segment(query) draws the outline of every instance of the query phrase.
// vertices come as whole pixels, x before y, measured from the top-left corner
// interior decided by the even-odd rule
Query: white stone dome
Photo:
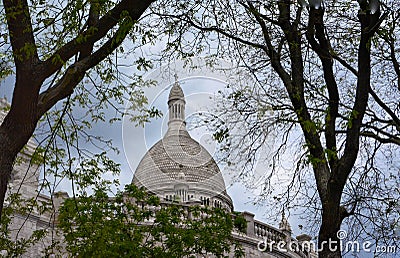
[[[168,134],[161,140],[156,143],[145,155],[139,164],[135,173],[133,182],[146,187],[153,191],[174,184],[180,180],[180,175],[183,171],[186,182],[201,185],[209,190],[219,193],[225,192],[225,184],[219,168],[212,157],[205,148],[201,146],[198,142],[191,138],[188,132],[182,130],[180,134]]]
[[[184,193],[182,200],[190,201],[195,199],[200,200],[205,200],[203,204],[210,205],[214,203],[223,203],[224,208],[233,209],[232,201],[226,192],[225,183],[220,170],[215,161],[208,151],[190,136],[186,129],[186,124],[184,120],[184,108],[185,104],[183,92],[177,81],[170,91],[168,103],[169,105],[169,117],[168,130],[165,136],[153,146],[147,152],[140,162],[136,170],[132,183],[140,187],[144,187],[148,190],[160,196],[165,198],[169,196]],[[183,191],[176,193],[177,185],[182,185],[183,182],[186,187]],[[184,177],[184,183],[182,180],[182,174]]]

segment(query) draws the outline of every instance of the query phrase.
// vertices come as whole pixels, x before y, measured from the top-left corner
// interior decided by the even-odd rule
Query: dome
[[[181,200],[189,201],[195,199],[204,201],[203,204],[207,204],[219,201],[220,203],[224,203],[226,208],[233,209],[232,201],[226,192],[225,183],[220,170],[215,161],[208,151],[189,135],[186,129],[186,124],[184,120],[184,108],[185,104],[183,91],[176,81],[169,94],[169,117],[168,130],[164,137],[150,148],[140,162],[135,172],[132,183],[140,187],[144,187],[148,190],[164,198],[178,195]],[[177,185],[182,185],[182,178],[187,188],[176,193]]]
[[[205,196],[219,196],[228,206],[232,206],[232,202],[226,191],[225,183],[219,168],[215,161],[205,148],[192,138],[186,130],[180,130],[179,134],[171,134],[167,133],[165,137],[152,146],[142,159],[137,168],[132,182],[139,187],[144,187],[150,191],[163,197],[168,192],[173,190],[174,185],[181,183],[183,177],[190,190],[198,195],[201,194]]]
[[[188,132],[184,131],[179,134],[167,135],[161,140],[156,143],[145,155],[137,167],[134,178],[134,183],[145,187],[152,191],[157,192],[170,185],[173,185],[182,179],[182,175],[187,183],[192,183],[202,187],[205,190],[210,190],[216,193],[225,193],[225,184],[221,173],[216,163],[208,151],[197,142],[191,138]]]

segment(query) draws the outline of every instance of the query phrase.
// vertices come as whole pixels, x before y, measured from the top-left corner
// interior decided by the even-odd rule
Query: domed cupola
[[[208,151],[190,136],[186,129],[185,114],[185,97],[176,75],[175,81],[169,93],[168,104],[169,111],[168,130],[162,139],[150,148],[140,162],[135,172],[132,183],[140,187],[144,187],[148,190],[158,195],[163,199],[168,201],[191,202],[195,200],[203,200],[202,203],[206,205],[211,205],[214,203],[222,204],[217,207],[222,207],[229,210],[233,209],[232,200],[226,192],[225,183],[219,168],[213,158]]]
[[[181,100],[184,102],[185,102],[184,98],[184,94],[182,89],[180,85],[179,84],[178,77],[179,76],[175,75],[175,82],[172,87],[170,91],[168,101],[168,105],[170,105],[170,102],[176,100]]]
[[[169,112],[169,116],[168,129],[169,133],[178,132],[180,131],[178,130],[186,130],[185,113],[185,104],[186,104],[183,91],[181,87],[178,82],[178,78],[176,74],[175,76],[175,82],[170,91],[168,101]]]

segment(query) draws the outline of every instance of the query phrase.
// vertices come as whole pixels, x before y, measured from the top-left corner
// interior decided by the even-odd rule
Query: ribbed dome
[[[179,175],[183,173],[185,176],[185,181],[190,185],[200,186],[205,190],[215,192],[215,194],[225,193],[225,184],[219,168],[212,157],[205,148],[201,146],[198,142],[191,138],[187,131],[181,129],[179,134],[168,134],[161,140],[156,143],[145,155],[138,166],[134,176],[133,183],[140,186],[143,186],[156,193],[181,181]]]
[[[232,199],[227,195],[224,180],[219,168],[213,158],[208,151],[190,136],[186,129],[185,116],[185,100],[183,92],[177,80],[171,89],[168,102],[169,108],[169,115],[168,130],[165,136],[153,146],[147,152],[137,167],[132,183],[140,187],[144,187],[157,195],[167,197],[170,199],[178,195],[183,201],[201,200],[207,205],[217,205],[223,203],[223,207],[232,209]]]

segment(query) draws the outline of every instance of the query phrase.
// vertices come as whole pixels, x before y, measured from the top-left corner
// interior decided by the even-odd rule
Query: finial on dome
[[[168,103],[169,102],[173,100],[177,100],[180,99],[184,101],[184,96],[183,91],[178,81],[178,75],[176,74],[173,76],[175,77],[175,81],[170,91]]]
[[[174,75],[175,79],[175,82],[172,87],[170,91],[168,100],[169,112],[169,121],[168,123],[170,132],[174,131],[185,130],[185,99],[183,91],[181,87],[178,82],[178,75],[176,74]]]

